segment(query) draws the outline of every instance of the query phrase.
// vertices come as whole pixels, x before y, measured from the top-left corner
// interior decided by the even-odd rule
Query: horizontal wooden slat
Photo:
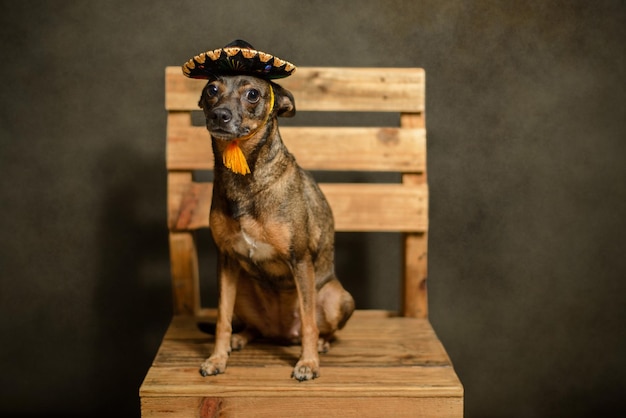
[[[337,231],[388,231],[419,232],[426,231],[428,227],[428,189],[426,185],[414,186],[406,186],[399,184],[321,184],[320,186],[332,208]]]
[[[239,396],[218,398],[214,397],[171,396],[167,395],[145,397],[141,398],[142,417],[147,418],[198,417],[218,417],[222,418],[243,417],[269,417],[276,418],[297,416],[299,418],[339,417],[346,418],[377,418],[391,416],[398,418],[457,418],[463,416],[463,396],[449,397],[445,396],[419,397],[402,396],[381,398],[373,396],[332,397],[308,396],[304,399],[287,395],[280,396],[281,391],[277,390],[270,396],[248,396],[243,392],[238,392]],[[253,377],[241,374],[241,379],[249,380]],[[298,411],[295,416],[293,411]]]
[[[303,168],[311,170],[367,171],[423,172],[425,168],[426,141],[424,129],[343,127],[285,127],[280,130],[285,144]],[[213,168],[213,157],[210,136],[204,127],[191,126],[183,120],[190,117],[177,113],[171,115],[168,127],[167,154],[167,167],[171,170],[207,170]]]
[[[324,183],[320,186],[332,208],[335,220],[336,231],[370,231],[425,232],[428,227],[428,189],[426,184],[416,185],[388,184],[346,184]],[[169,225],[171,230],[191,230],[209,227],[210,198],[212,191],[212,183],[194,183],[183,185],[170,186]]]
[[[462,395],[462,389],[454,378],[454,373],[451,368],[433,367],[411,367],[373,368],[367,365],[362,368],[352,367],[324,367],[324,357],[322,357],[321,376],[319,385],[299,384],[289,377],[291,363],[295,364],[297,357],[291,357],[280,366],[254,367],[237,367],[233,355],[229,359],[229,367],[225,374],[215,377],[204,378],[198,373],[199,365],[204,359],[195,354],[195,362],[182,367],[170,368],[152,367],[147,375],[141,390],[142,396],[155,396],[168,394],[168,396],[222,396],[226,397],[243,396],[257,397],[262,396],[277,396],[281,393],[288,392],[290,396],[308,397],[314,395],[330,398],[359,396],[354,391],[359,391],[361,396],[413,396],[418,397],[447,396],[454,397]],[[199,352],[203,348],[203,344],[192,344]],[[366,380],[362,378],[369,375],[377,380]],[[207,357],[210,352],[204,351]]]
[[[292,76],[276,81],[294,94],[297,109],[307,111],[333,111],[424,112],[424,70],[419,68],[345,68],[317,67],[299,67]],[[189,79],[183,75],[180,67],[166,67],[166,92],[165,105],[167,110],[197,110],[200,92],[207,80]]]

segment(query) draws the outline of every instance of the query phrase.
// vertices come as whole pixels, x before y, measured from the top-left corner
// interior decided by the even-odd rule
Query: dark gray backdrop
[[[5,1],[0,1],[0,281],[0,413],[30,415],[137,416],[137,391],[171,315],[165,213],[163,67],[180,64],[201,50],[218,47],[238,37],[300,65],[343,66],[418,66],[426,68],[429,178],[431,188],[430,301],[432,323],[447,347],[466,390],[467,417],[607,416],[624,408],[626,353],[624,342],[626,250],[625,79],[626,8],[623,1],[298,1]],[[361,306],[394,309],[398,285],[376,254],[397,261],[397,237],[372,235],[363,237],[341,236],[337,248],[341,273]]]

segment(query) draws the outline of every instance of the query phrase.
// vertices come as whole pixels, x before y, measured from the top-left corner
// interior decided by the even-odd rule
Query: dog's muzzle
[[[232,113],[229,109],[225,108],[216,108],[211,111],[209,115],[212,121],[218,126],[223,126],[232,120]]]

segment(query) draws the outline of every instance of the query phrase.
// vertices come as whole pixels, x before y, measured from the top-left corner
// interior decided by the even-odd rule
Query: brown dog
[[[200,372],[204,376],[224,373],[230,351],[242,349],[253,337],[260,336],[302,345],[302,354],[291,375],[299,381],[309,380],[319,376],[319,352],[326,352],[335,331],[343,327],[354,310],[354,301],[334,275],[334,224],[330,207],[312,177],[299,167],[283,143],[278,129],[277,116],[293,116],[295,112],[294,98],[287,90],[272,82],[246,75],[211,77],[202,92],[199,104],[205,115],[207,128],[211,135],[215,159],[214,184],[210,221],[212,234],[219,251],[219,270],[220,292],[215,346],[212,354],[201,366]],[[246,327],[241,333],[232,334],[233,313]]]

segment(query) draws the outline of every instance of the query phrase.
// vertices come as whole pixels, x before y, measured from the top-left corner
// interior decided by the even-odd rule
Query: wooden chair
[[[327,354],[321,355],[321,378],[300,383],[290,378],[291,369],[299,357],[299,346],[287,347],[255,341],[242,351],[231,354],[226,374],[203,379],[198,372],[200,363],[210,354],[213,337],[199,330],[198,323],[214,320],[215,310],[200,306],[198,260],[194,230],[208,227],[212,184],[194,181],[194,170],[212,170],[213,159],[208,132],[203,126],[193,126],[191,112],[196,110],[200,92],[205,82],[184,77],[179,67],[167,67],[166,72],[168,206],[174,317],[140,390],[142,415],[146,417],[287,416],[292,417],[385,416],[457,417],[463,414],[463,388],[443,347],[428,321],[427,286],[428,189],[426,179],[425,72],[417,68],[325,68],[299,67],[294,75],[278,82],[294,94],[298,111],[396,112],[399,116],[399,127],[281,127],[281,134],[289,149],[306,170],[395,172],[400,174],[398,183],[325,183],[321,186],[333,209],[337,231],[389,231],[402,233],[404,249],[402,312],[398,314],[384,311],[357,310]],[[203,280],[216,279],[212,270]]]

